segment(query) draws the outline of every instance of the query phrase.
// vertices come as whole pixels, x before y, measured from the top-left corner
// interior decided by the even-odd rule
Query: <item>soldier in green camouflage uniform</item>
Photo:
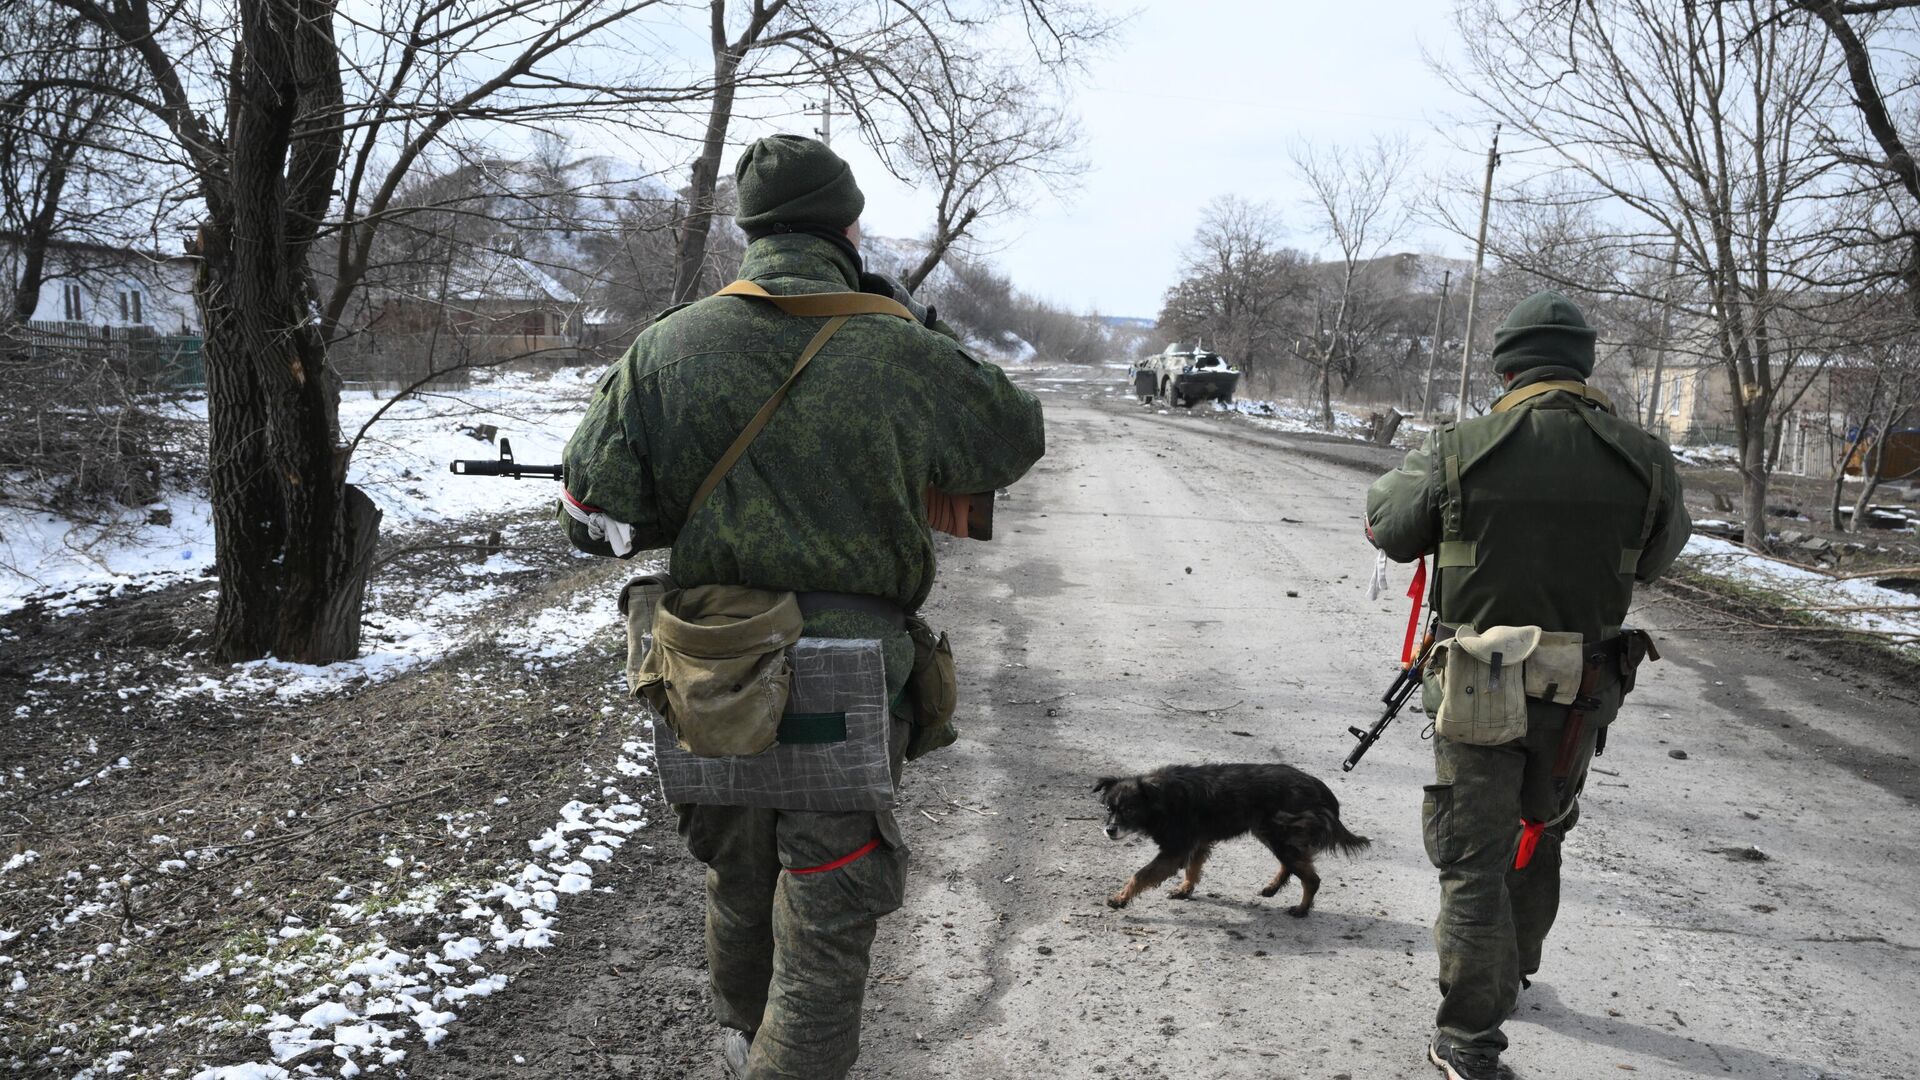
[[[709,470],[783,381],[822,320],[786,315],[766,301],[730,296],[707,298],[662,314],[605,375],[565,452],[567,494],[577,507],[631,527],[633,549],[671,548],[671,572],[679,586],[740,585],[772,590],[855,594],[910,613],[929,596],[936,570],[923,492],[989,492],[1018,480],[1044,451],[1040,404],[993,366],[971,358],[936,319],[924,326],[881,315],[854,316],[829,340],[751,447],[689,521],[687,508]],[[688,849],[708,867],[707,957],[730,1069],[753,1080],[841,1078],[857,1057],[861,1006],[877,919],[902,904],[906,851],[891,813],[820,813],[694,804],[676,808]],[[777,135],[748,147],[737,166],[738,222],[750,240],[740,275],[776,295],[857,291],[863,286],[861,260],[850,238],[865,202],[845,162],[816,140]],[[808,614],[806,635],[881,640],[889,694],[898,697],[913,663],[914,648],[897,623],[868,612],[841,609]],[[562,515],[574,544],[601,555],[614,552],[587,524]],[[896,779],[909,725],[895,722]]]
[[[1584,385],[1593,368],[1595,334],[1571,300],[1546,291],[1521,302],[1495,335],[1494,364],[1510,386],[1491,414],[1442,428],[1370,489],[1367,505],[1368,534],[1387,555],[1402,562],[1437,553],[1437,613],[1443,627],[1533,626],[1582,635],[1586,655],[1615,656],[1635,581],[1651,582],[1672,564],[1691,531],[1673,458],[1665,444],[1614,413],[1602,394]],[[1484,747],[1435,736],[1436,783],[1426,787],[1423,817],[1426,851],[1441,875],[1441,905],[1435,928],[1442,999],[1428,1058],[1452,1079],[1494,1077],[1506,1040],[1501,1030],[1525,980],[1539,968],[1542,943],[1558,911],[1561,839],[1577,818],[1577,794],[1596,744],[1621,703],[1630,666],[1602,666],[1582,721],[1568,738],[1570,707],[1528,698],[1528,733],[1516,742]],[[1525,869],[1515,869],[1521,818],[1549,824]],[[1425,699],[1431,716],[1438,694],[1430,677]]]

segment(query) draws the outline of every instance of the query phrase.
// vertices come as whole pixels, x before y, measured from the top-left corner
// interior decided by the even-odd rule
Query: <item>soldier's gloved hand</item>
[[[889,297],[908,309],[923,326],[931,326],[937,317],[931,307],[920,304],[904,286],[887,275],[869,271],[862,271],[860,281],[861,291]]]

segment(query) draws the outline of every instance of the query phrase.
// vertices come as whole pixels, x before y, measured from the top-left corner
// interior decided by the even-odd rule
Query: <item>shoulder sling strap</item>
[[[764,428],[786,398],[792,386],[813,358],[853,315],[882,314],[917,322],[910,310],[889,298],[867,293],[845,292],[786,295],[771,294],[754,282],[743,279],[730,284],[714,295],[751,297],[770,301],[787,314],[805,317],[830,317],[799,355],[789,375],[757,412],[714,465],[692,498],[684,520],[690,521]]]
[[[1491,408],[1492,412],[1502,412],[1510,410],[1525,402],[1552,392],[1567,392],[1612,412],[1613,406],[1608,396],[1601,391],[1583,382],[1568,380],[1549,380],[1507,392],[1496,401]]]

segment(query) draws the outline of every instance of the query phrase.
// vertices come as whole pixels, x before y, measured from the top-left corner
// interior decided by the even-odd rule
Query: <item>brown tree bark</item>
[[[220,588],[214,640],[215,656],[230,661],[270,655],[297,662],[325,663],[358,655],[360,603],[381,515],[364,494],[345,484],[346,455],[337,438],[337,390],[328,372],[325,345],[313,315],[316,296],[306,259],[329,201],[342,147],[337,123],[343,97],[328,0],[244,0],[240,7],[240,51],[248,60],[233,69],[224,198],[209,199],[210,219],[197,245],[204,261],[195,287],[202,308],[209,387],[210,472]]]
[[[714,61],[714,91],[700,153],[693,162],[689,183],[689,206],[686,218],[677,231],[673,299],[675,304],[694,300],[701,290],[709,237],[717,210],[715,202],[719,171],[735,101],[740,68],[748,52],[762,43],[763,34],[787,4],[787,0],[755,0],[749,19],[739,38],[730,41],[727,32],[727,0],[710,0],[710,40]]]

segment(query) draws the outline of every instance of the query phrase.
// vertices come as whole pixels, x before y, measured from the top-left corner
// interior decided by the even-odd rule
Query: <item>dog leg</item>
[[[1304,895],[1298,905],[1288,909],[1288,914],[1295,917],[1305,917],[1311,910],[1315,896],[1321,883],[1321,879],[1317,874],[1311,860],[1297,860],[1293,868],[1301,880]]]
[[[1203,844],[1194,850],[1188,858],[1185,869],[1185,876],[1181,884],[1169,894],[1170,898],[1183,900],[1189,899],[1200,880],[1203,867],[1210,854],[1210,845]]]
[[[1178,871],[1186,860],[1181,853],[1170,853],[1163,850],[1150,862],[1134,873],[1122,889],[1107,899],[1108,906],[1116,909],[1125,907],[1131,900],[1145,890],[1155,887]]]
[[[1275,875],[1265,887],[1261,889],[1259,895],[1263,897],[1270,898],[1278,893],[1285,885],[1292,876],[1293,872],[1283,861]]]

